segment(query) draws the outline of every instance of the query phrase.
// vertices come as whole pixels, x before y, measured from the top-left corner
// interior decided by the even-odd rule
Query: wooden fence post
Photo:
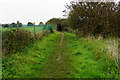
[[[35,22],[33,22],[33,33],[35,36]]]
[[[19,30],[19,21],[17,21],[17,30]]]

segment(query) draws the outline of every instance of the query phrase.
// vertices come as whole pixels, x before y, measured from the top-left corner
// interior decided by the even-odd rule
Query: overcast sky
[[[0,0],[0,23],[10,23],[14,22],[16,23],[18,21],[22,22],[23,24],[27,24],[27,22],[36,22],[36,24],[40,24],[38,23],[41,22],[41,21],[45,23],[48,20],[54,17],[55,18],[63,17],[64,13],[62,12],[65,8],[66,3],[70,3],[71,0]],[[115,0],[118,1],[120,0]]]
[[[64,16],[61,16],[65,14],[62,12],[65,8],[66,3],[68,3],[71,1],[69,0],[0,0],[0,23],[10,23],[18,21],[22,22],[23,24],[27,24],[28,21],[35,22],[37,23],[35,24],[37,24],[42,21],[42,22],[46,23],[45,22],[48,20],[54,17],[55,18],[63,17]]]

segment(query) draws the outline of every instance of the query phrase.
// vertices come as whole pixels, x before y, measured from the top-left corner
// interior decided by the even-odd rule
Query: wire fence
[[[42,32],[43,31],[50,31],[51,26],[54,31],[58,30],[57,29],[57,25],[33,25],[33,26],[21,25],[23,26],[18,28],[20,29],[24,29],[29,31],[33,33],[33,34]],[[2,28],[2,31],[4,31],[12,29],[17,29],[17,27],[9,27],[7,28]]]

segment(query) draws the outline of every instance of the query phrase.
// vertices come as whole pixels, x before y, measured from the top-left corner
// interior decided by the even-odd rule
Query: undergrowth
[[[69,38],[68,46],[69,48],[69,54],[71,54],[72,55],[71,60],[71,64],[73,65],[71,69],[73,76],[71,77],[76,78],[118,78],[118,64],[117,60],[111,57],[110,56],[108,52],[107,47],[105,42],[107,39],[106,40],[104,39],[98,40],[94,38],[93,39],[81,38],[74,35],[74,34],[64,32],[67,34],[72,36],[70,37]]]
[[[46,58],[46,56],[50,55],[47,53],[49,53],[54,49],[52,48],[56,46],[55,45],[54,43],[57,39],[57,34],[59,33],[53,33],[55,34],[50,34],[47,36],[45,36],[40,40],[33,43],[29,44],[29,46],[24,46],[22,50],[17,52],[15,53],[17,54],[12,54],[12,55],[10,54],[6,55],[3,59],[3,65],[2,63],[3,71],[2,69],[3,73],[3,78],[38,78],[44,66],[44,62]]]
[[[7,30],[2,32],[2,45],[3,57],[8,54],[13,54],[17,52],[19,50],[21,50],[21,48],[27,45],[36,41],[37,40],[39,40],[44,36],[48,35],[50,32],[48,31],[44,31],[35,35],[35,37],[30,31],[23,29],[18,29],[20,30],[14,29],[10,30]]]

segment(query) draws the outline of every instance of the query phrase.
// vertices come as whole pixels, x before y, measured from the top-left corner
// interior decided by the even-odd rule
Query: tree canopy
[[[44,25],[44,23],[42,22],[40,22],[39,25]]]
[[[28,26],[33,26],[33,23],[32,22],[28,22],[27,25]]]
[[[87,35],[92,34],[96,35],[111,36],[116,36],[117,38],[118,34],[118,27],[119,21],[118,23],[119,18],[118,16],[120,15],[119,11],[120,7],[120,1],[119,4],[115,4],[114,2],[87,2],[71,1],[71,4],[70,5],[66,5],[66,7],[68,10],[68,26],[74,29],[78,29],[79,31],[83,33],[83,35]]]

